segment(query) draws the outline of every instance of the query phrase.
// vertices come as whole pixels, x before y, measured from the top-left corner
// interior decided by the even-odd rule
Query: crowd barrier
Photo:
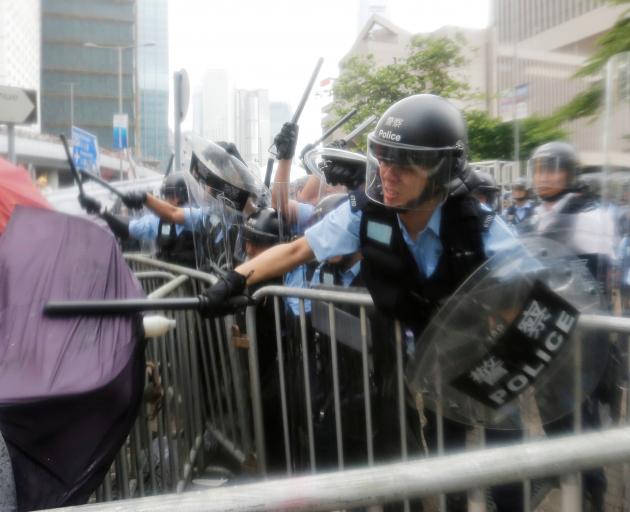
[[[195,312],[160,312],[178,322],[175,330],[162,337],[147,341],[147,377],[145,397],[139,418],[94,500],[107,501],[184,492],[183,497],[169,497],[173,510],[219,510],[206,499],[184,497],[192,482],[211,473],[228,477],[230,484],[245,480],[290,477],[300,480],[256,484],[260,496],[283,485],[294,501],[283,501],[285,508],[300,510],[328,510],[435,494],[439,510],[446,510],[445,491],[468,490],[468,511],[486,511],[485,486],[506,481],[524,481],[524,510],[532,510],[530,478],[541,476],[531,458],[533,443],[504,448],[513,465],[504,475],[470,461],[472,468],[467,474],[463,466],[468,454],[456,460],[444,455],[444,435],[439,407],[437,436],[438,452],[428,461],[417,460],[424,453],[408,453],[409,413],[417,404],[405,387],[404,374],[406,334],[397,322],[394,329],[391,359],[384,363],[375,352],[369,321],[372,301],[368,293],[318,289],[293,289],[282,286],[267,286],[254,292],[255,303],[248,307],[244,317],[237,315],[207,320]],[[215,276],[138,255],[127,255],[127,260],[150,297],[194,296],[216,280]],[[582,496],[579,468],[630,460],[625,446],[616,454],[601,451],[590,457],[578,452],[571,454],[561,446],[576,446],[577,438],[549,442],[564,458],[554,466],[550,459],[543,473],[561,476],[562,511],[579,511]],[[381,364],[388,364],[391,389],[387,420],[394,435],[387,460],[375,453],[375,442],[384,419],[375,418],[374,380]],[[333,502],[323,483],[321,502],[313,494],[298,496],[308,473],[327,482],[349,482],[354,497]],[[630,321],[617,317],[582,315],[580,328],[597,328],[623,335],[630,335]],[[216,490],[218,497],[235,497],[233,510],[276,509],[277,502],[238,505],[239,487]],[[120,503],[118,510],[167,510],[150,498]],[[465,479],[457,479],[446,470],[427,479],[446,458],[460,462]],[[286,314],[283,298],[298,297],[300,314],[292,319]],[[419,471],[404,478],[404,493],[392,477],[394,469]],[[580,350],[575,355],[575,386],[580,390]],[[627,443],[628,430],[601,433],[607,443],[617,433]],[[471,448],[483,448],[483,429],[479,428]],[[374,476],[373,489],[367,480],[359,487],[359,473]],[[477,451],[480,462],[486,454],[500,454],[502,449]],[[273,347],[273,369],[263,354]],[[582,431],[578,413],[574,425],[576,436]],[[335,478],[319,474],[339,470]],[[306,315],[306,301],[311,303],[312,314]],[[348,392],[348,377],[356,381]],[[348,329],[348,310],[354,318]],[[222,453],[219,461],[212,458],[216,452]],[[266,316],[256,316],[265,306]],[[94,510],[109,510],[106,504]],[[384,465],[397,460],[401,465]]]

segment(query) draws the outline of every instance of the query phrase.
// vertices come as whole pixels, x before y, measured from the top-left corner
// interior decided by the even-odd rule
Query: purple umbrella
[[[144,383],[144,347],[140,315],[49,318],[42,315],[44,304],[50,300],[133,299],[144,297],[142,289],[125,262],[112,234],[88,219],[35,208],[17,207],[0,239],[0,429],[9,449],[15,478],[19,511],[83,503],[100,483],[131,428],[138,412]]]

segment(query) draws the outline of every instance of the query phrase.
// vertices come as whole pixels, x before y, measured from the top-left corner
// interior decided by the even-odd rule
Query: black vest
[[[483,232],[489,228],[494,216],[493,212],[484,211],[477,200],[467,193],[456,197],[451,197],[443,204],[440,231],[440,239],[443,249],[434,273],[427,278],[417,264],[405,241],[395,212],[375,203],[363,201],[360,231],[360,241],[363,258],[361,269],[362,278],[368,288],[377,308],[386,315],[402,321],[416,330],[423,329],[434,312],[445,298],[452,294],[461,283],[486,260],[482,237]]]
[[[157,255],[159,259],[180,265],[195,268],[196,266],[194,237],[192,232],[188,230],[184,230],[177,236],[176,225],[160,221],[158,228],[158,235],[156,240],[158,251]]]

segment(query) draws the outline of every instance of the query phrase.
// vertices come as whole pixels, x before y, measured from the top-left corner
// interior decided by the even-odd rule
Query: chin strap
[[[570,190],[564,190],[560,192],[551,196],[544,197],[540,196],[540,199],[544,202],[548,203],[557,201],[569,193],[570,193]]]

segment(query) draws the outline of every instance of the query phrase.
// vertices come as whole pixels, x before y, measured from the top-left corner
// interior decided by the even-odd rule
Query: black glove
[[[142,209],[147,199],[147,193],[144,191],[134,191],[124,194],[121,198],[122,202],[130,209]]]
[[[79,203],[84,210],[89,214],[99,214],[101,210],[101,203],[97,200],[91,197],[86,195],[80,194],[78,197]]]
[[[276,147],[276,158],[279,160],[291,160],[295,153],[299,129],[298,124],[288,122],[283,125],[281,130],[274,138],[274,143]]]
[[[325,177],[328,184],[335,185],[341,185],[346,186],[349,190],[353,190],[357,188],[365,182],[365,166],[361,165],[354,165],[336,162],[330,160],[326,160],[319,165]]]
[[[211,317],[222,316],[233,313],[238,309],[238,306],[232,305],[227,302],[230,298],[243,294],[246,286],[246,277],[231,269],[213,285],[197,297],[200,299],[199,311],[205,316]]]

